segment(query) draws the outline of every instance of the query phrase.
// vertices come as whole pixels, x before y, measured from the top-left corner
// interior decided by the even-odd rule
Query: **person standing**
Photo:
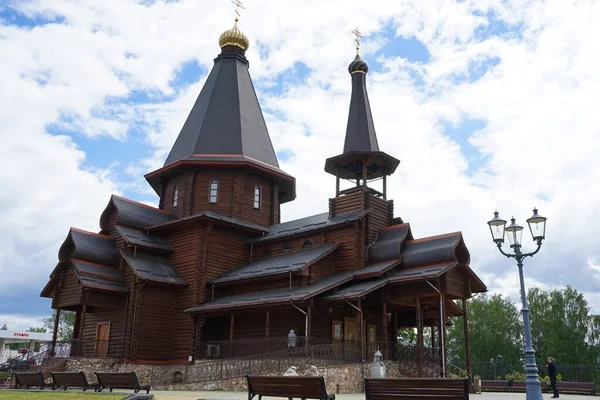
[[[547,364],[548,375],[550,379],[550,382],[552,386],[554,395],[553,394],[552,398],[559,398],[559,394],[558,389],[556,384],[557,372],[557,366],[555,361],[552,357],[548,357],[548,366]]]
[[[297,337],[295,333],[294,329],[291,329],[288,335],[288,349],[292,349],[296,347]]]

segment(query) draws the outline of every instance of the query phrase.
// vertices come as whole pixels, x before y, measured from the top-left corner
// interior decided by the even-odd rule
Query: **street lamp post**
[[[540,384],[537,373],[538,371],[535,360],[535,352],[532,345],[529,315],[529,311],[524,283],[523,270],[523,260],[527,257],[531,257],[537,253],[540,249],[545,236],[546,218],[538,215],[538,210],[534,208],[532,217],[527,220],[533,239],[536,243],[537,247],[535,251],[527,253],[521,252],[523,227],[516,224],[514,216],[511,220],[511,224],[507,227],[506,225],[507,221],[500,218],[497,210],[494,214],[494,218],[488,222],[489,227],[494,241],[500,253],[509,258],[514,258],[517,262],[519,273],[522,307],[521,311],[523,316],[525,343],[525,368],[527,377],[526,382],[526,400],[541,400],[542,396]],[[506,235],[509,241],[510,247],[514,250],[513,254],[504,252],[502,247]]]

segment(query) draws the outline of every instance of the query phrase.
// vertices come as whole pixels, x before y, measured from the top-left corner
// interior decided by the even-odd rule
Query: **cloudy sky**
[[[355,55],[352,29],[357,25],[364,35],[361,54],[369,64],[368,87],[380,148],[402,161],[388,185],[397,215],[410,223],[416,237],[461,230],[472,255],[472,266],[492,291],[518,298],[518,276],[515,263],[500,256],[492,243],[486,223],[496,207],[506,219],[514,215],[523,225],[535,205],[549,218],[546,241],[540,254],[526,262],[526,285],[553,288],[569,284],[585,294],[595,312],[600,312],[600,250],[596,242],[600,199],[600,111],[600,1],[590,0],[380,0],[371,4],[353,0],[247,0],[238,26],[250,37],[250,70],[282,168],[297,178],[298,198],[282,208],[284,221],[325,211],[335,189],[334,178],[323,172],[324,160],[342,151],[351,89],[347,66]],[[0,185],[0,321],[13,329],[28,328],[50,313],[49,301],[38,296],[57,260],[57,251],[71,226],[98,232],[98,219],[112,192],[154,205],[158,199],[142,176],[162,165],[219,51],[218,35],[233,24],[234,8],[228,0],[135,1],[75,0],[0,1]],[[525,237],[525,250],[534,248],[529,236]]]

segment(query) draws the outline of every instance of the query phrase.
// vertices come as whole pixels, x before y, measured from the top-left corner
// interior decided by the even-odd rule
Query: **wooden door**
[[[344,318],[344,351],[346,359],[351,360],[360,359],[361,348],[358,331],[358,323],[356,318]]]
[[[333,320],[332,323],[332,337],[333,351],[337,358],[343,353],[343,321]]]
[[[367,328],[367,336],[366,341],[368,345],[367,358],[367,360],[373,360],[374,354],[375,354],[377,345],[376,340],[376,326],[374,325],[368,325]]]
[[[107,357],[108,353],[109,342],[110,332],[110,323],[99,323],[97,326],[95,353],[96,357]]]

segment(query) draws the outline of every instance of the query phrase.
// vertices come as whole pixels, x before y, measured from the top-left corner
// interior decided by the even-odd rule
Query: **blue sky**
[[[304,2],[283,1],[275,8],[266,0],[248,2],[239,26],[250,37],[250,70],[281,166],[298,179],[298,200],[282,209],[284,221],[325,211],[333,182],[323,171],[324,160],[342,150],[350,89],[347,65],[355,57],[352,30],[358,24],[364,36],[360,52],[369,65],[368,87],[380,148],[403,161],[389,185],[398,215],[411,222],[417,237],[461,229],[472,254],[472,266],[492,290],[515,297],[518,293],[515,269],[494,252],[484,225],[496,207],[508,218],[513,211],[523,223],[535,205],[550,218],[548,244],[534,262],[528,284],[548,288],[572,284],[592,301],[600,299],[600,253],[590,239],[591,228],[580,222],[600,217],[594,206],[600,194],[591,184],[598,178],[598,114],[595,110],[599,81],[596,25],[587,17],[600,7],[590,0],[571,7],[558,0],[525,5],[518,1],[393,1],[371,10],[358,1]],[[151,2],[124,1],[110,6],[100,1],[76,1],[69,5],[56,0],[0,1],[0,53],[9,55],[0,66],[0,106],[5,111],[0,119],[6,169],[0,229],[6,239],[0,250],[0,317],[19,327],[34,324],[49,313],[49,301],[37,297],[56,261],[56,253],[70,226],[97,231],[99,217],[112,192],[154,205],[158,199],[142,177],[162,164],[218,53],[218,34],[231,26],[233,12],[228,1],[208,9],[201,1]],[[570,246],[560,246],[558,240],[569,240]]]

